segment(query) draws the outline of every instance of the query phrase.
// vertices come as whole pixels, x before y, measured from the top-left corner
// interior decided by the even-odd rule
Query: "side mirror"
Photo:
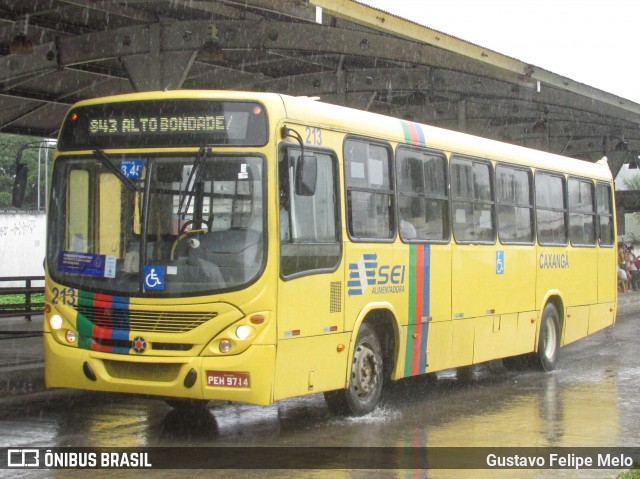
[[[317,180],[317,158],[312,155],[303,155],[298,159],[298,163],[296,171],[295,190],[296,195],[301,196],[313,196],[315,192]]]
[[[12,206],[18,208],[22,206],[24,199],[27,185],[28,177],[28,166],[23,163],[18,163],[16,166],[16,173],[14,181],[12,200]]]

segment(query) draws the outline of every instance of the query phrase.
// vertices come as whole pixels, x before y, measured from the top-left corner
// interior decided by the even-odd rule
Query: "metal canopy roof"
[[[295,95],[318,96],[324,101],[377,112],[592,161],[607,155],[613,173],[640,153],[640,105],[392,15],[348,0],[0,0],[0,132],[54,136],[69,105],[79,99],[153,89],[214,89],[272,91]]]

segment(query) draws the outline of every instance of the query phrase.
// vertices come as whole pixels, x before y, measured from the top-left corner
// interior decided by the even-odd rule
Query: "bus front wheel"
[[[379,402],[381,397],[383,385],[383,360],[380,342],[374,330],[364,323],[358,333],[351,364],[349,383],[346,389],[325,392],[325,399],[331,411],[340,414],[351,414],[357,416],[365,415],[373,411]]]

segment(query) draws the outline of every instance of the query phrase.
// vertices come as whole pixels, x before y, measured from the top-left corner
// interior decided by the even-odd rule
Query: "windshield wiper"
[[[117,168],[110,158],[102,151],[98,149],[93,151],[94,157],[100,161],[103,165],[124,183],[127,188],[135,192],[137,188],[134,182],[129,178],[125,176],[119,168]]]
[[[193,192],[202,174],[204,164],[211,151],[211,149],[207,147],[202,147],[198,152],[185,186],[185,190],[180,192],[180,198],[178,210],[178,218],[181,219],[182,215],[187,215],[193,195]],[[186,206],[184,204],[186,199]]]

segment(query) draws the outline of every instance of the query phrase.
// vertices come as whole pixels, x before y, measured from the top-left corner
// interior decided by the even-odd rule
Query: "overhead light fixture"
[[[207,40],[203,45],[199,53],[199,59],[207,61],[217,62],[224,60],[224,53],[222,49],[218,43],[213,40]]]
[[[617,151],[628,151],[628,144],[626,141],[622,140],[621,140],[615,145],[614,150]]]
[[[9,50],[10,54],[31,54],[33,51],[33,45],[31,41],[27,36],[28,17],[23,20],[18,21],[16,24],[16,34],[12,40],[9,46]]]
[[[201,60],[217,62],[224,60],[224,53],[219,43],[217,27],[213,23],[208,26],[208,38],[202,46],[199,53],[199,57]]]
[[[23,34],[17,34],[12,40],[10,44],[9,49],[10,54],[31,54],[33,51],[33,45],[31,41]]]
[[[547,124],[545,120],[538,120],[533,126],[532,128],[532,132],[538,134],[546,133],[547,131]]]

